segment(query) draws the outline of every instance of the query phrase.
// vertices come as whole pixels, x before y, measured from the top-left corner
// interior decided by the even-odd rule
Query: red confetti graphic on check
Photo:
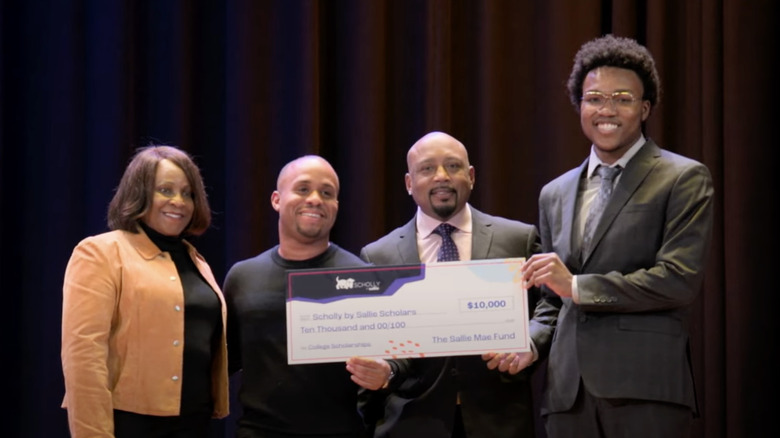
[[[420,343],[410,340],[397,342],[394,340],[389,340],[390,347],[385,350],[385,353],[392,356],[392,358],[407,357],[415,355],[419,357],[425,357],[425,353],[416,353],[416,350],[420,347]]]

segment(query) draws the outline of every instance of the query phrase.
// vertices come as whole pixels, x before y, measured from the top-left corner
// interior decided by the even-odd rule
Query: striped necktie
[[[596,170],[601,178],[601,182],[599,191],[593,201],[585,223],[582,240],[582,249],[581,253],[583,262],[592,250],[593,239],[596,227],[612,193],[614,180],[622,169],[620,166],[608,167],[601,165]]]

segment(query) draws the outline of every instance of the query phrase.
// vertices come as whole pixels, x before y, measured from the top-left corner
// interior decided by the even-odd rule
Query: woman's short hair
[[[138,221],[150,210],[155,190],[156,174],[158,163],[163,160],[168,160],[177,166],[183,171],[189,182],[194,203],[193,218],[182,233],[190,235],[200,235],[210,226],[211,218],[211,212],[200,171],[190,155],[176,147],[164,145],[151,145],[138,149],[128,165],[109,205],[107,218],[108,226],[111,230],[123,230],[138,233]]]
[[[652,56],[646,47],[641,45],[633,39],[610,35],[606,35],[584,43],[575,56],[573,67],[567,85],[570,101],[579,113],[582,94],[582,86],[586,76],[590,71],[603,66],[616,67],[634,71],[640,79],[643,85],[643,94],[642,99],[650,102],[652,109],[660,102],[661,88],[661,82]]]

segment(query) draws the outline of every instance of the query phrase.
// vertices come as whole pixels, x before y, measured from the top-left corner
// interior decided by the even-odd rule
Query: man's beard
[[[450,216],[454,214],[457,207],[457,198],[455,204],[436,205],[432,205],[433,211],[441,218],[446,219],[450,217]]]

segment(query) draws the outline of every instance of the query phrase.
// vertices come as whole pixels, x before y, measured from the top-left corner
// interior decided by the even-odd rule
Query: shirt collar
[[[423,238],[429,236],[433,231],[437,227],[443,222],[439,219],[428,216],[418,207],[416,217],[417,233]],[[472,215],[470,205],[467,203],[462,210],[448,220],[446,222],[465,232],[472,232]]]
[[[646,141],[644,135],[640,135],[639,139],[624,153],[622,157],[615,162],[612,166],[620,166],[625,169],[627,164],[645,143]],[[597,166],[606,164],[601,161],[596,154],[595,148],[592,144],[587,172],[587,178],[590,179],[593,175]]]

